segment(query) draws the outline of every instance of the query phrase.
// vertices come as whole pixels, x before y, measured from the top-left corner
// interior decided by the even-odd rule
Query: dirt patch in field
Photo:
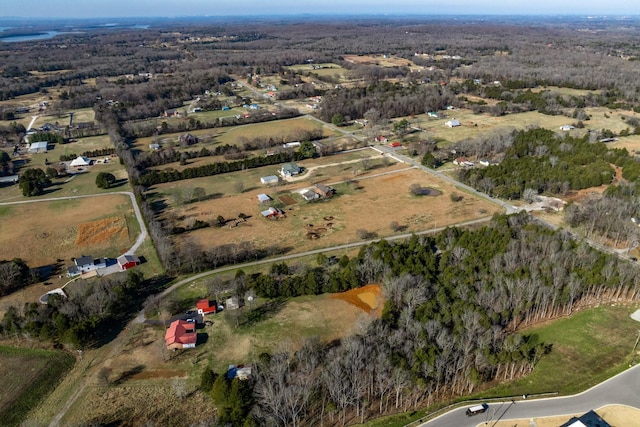
[[[372,284],[360,288],[352,289],[348,291],[331,295],[331,298],[343,300],[351,304],[368,313],[374,313],[378,315],[381,315],[383,304],[380,285]]]
[[[292,197],[288,195],[283,195],[278,197],[281,202],[288,206],[294,205],[297,204],[297,201]]]
[[[187,372],[188,371],[184,370],[157,369],[155,370],[143,371],[134,375],[130,377],[130,380],[137,380],[156,379],[179,378],[183,378],[187,377]]]
[[[81,246],[95,244],[99,244],[110,241],[113,239],[128,238],[128,229],[125,217],[121,215],[95,221],[87,222],[78,225],[77,237],[75,243],[77,246]]]

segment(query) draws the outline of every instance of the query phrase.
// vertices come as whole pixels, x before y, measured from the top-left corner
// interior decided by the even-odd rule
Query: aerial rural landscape
[[[640,420],[640,188],[640,18],[616,16],[270,16],[247,17],[34,19],[0,17],[0,382],[0,426],[478,426],[633,426]]]

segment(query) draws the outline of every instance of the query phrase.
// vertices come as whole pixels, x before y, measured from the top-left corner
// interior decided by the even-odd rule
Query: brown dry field
[[[612,426],[618,426],[620,427],[637,425],[637,421],[640,416],[640,409],[621,405],[608,405],[594,411]],[[583,415],[581,414],[570,415],[551,417],[540,417],[532,419],[537,427],[556,427],[568,421],[571,417]],[[497,427],[531,427],[531,419],[520,419],[518,420],[503,420],[491,425]],[[484,421],[477,426],[485,426]]]
[[[71,258],[83,255],[91,255],[95,257],[115,257],[129,248],[136,237],[135,231],[130,231],[128,222],[134,213],[128,197],[123,195],[101,196],[98,202],[93,198],[32,203],[0,207],[0,259],[22,258],[31,267],[38,267],[56,263],[56,259],[62,259],[65,266],[72,265]],[[43,294],[67,282],[68,278],[63,273],[61,278],[55,275],[48,280],[48,284],[38,283],[8,295],[0,299],[0,317],[9,305],[21,306],[28,302],[36,301]],[[90,230],[94,235],[85,232]]]
[[[256,203],[257,194],[263,189],[192,204],[173,210],[178,217],[190,216],[211,221],[218,215],[228,218],[234,218],[241,212],[251,216],[248,221],[233,228],[211,227],[180,235],[192,239],[201,244],[203,248],[241,241],[252,242],[257,248],[277,244],[292,248],[292,252],[300,252],[357,241],[356,230],[364,229],[381,237],[392,235],[389,225],[394,220],[404,227],[403,234],[462,222],[490,215],[500,210],[492,204],[465,194],[462,202],[452,202],[449,195],[456,190],[449,184],[416,169],[412,169],[366,179],[358,177],[359,190],[352,190],[343,185],[336,185],[338,195],[324,202],[302,203],[286,207],[286,218],[279,220],[267,220],[261,217],[260,211],[267,208]],[[409,186],[414,183],[441,191],[443,195],[434,197],[417,197],[409,194]],[[296,185],[290,184],[279,188],[279,194],[269,194],[274,198],[309,185],[305,182]],[[315,232],[320,228],[320,238],[311,240],[307,237],[310,231]],[[376,169],[377,174],[388,169]]]
[[[345,61],[360,64],[376,64],[384,67],[405,66],[409,66],[413,68],[418,67],[411,61],[403,58],[391,57],[385,58],[381,55],[377,56],[361,55],[343,55]]]
[[[0,245],[0,259],[22,258],[29,266],[36,267],[55,263],[57,258],[68,262],[71,258],[85,254],[96,257],[117,255],[127,250],[135,237],[121,231],[126,227],[126,223],[119,228],[112,238],[108,239],[104,234],[98,242],[78,234],[83,229],[91,229],[96,233],[106,231],[95,228],[95,221],[117,217],[124,221],[123,215],[129,215],[133,213],[129,198],[123,195],[101,196],[98,200],[91,198],[32,203],[0,207],[0,233],[2,245]]]

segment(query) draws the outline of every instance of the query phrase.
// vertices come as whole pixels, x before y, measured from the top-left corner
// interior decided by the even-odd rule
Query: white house
[[[100,258],[94,260],[92,256],[82,256],[74,260],[75,265],[68,267],[67,276],[69,277],[73,277],[99,269],[106,268],[106,259]]]
[[[70,164],[70,167],[77,167],[88,166],[91,164],[91,160],[89,158],[81,156],[77,156]]]
[[[320,198],[319,194],[307,188],[304,189],[300,190],[299,189],[299,194],[302,196],[305,201],[311,201]]]
[[[445,125],[451,128],[453,127],[457,127],[461,126],[461,124],[457,119],[453,118],[445,123]]]

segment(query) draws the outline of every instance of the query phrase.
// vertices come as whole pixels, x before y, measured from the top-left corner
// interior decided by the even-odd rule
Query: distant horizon
[[[638,16],[637,3],[630,0],[612,0],[606,3],[593,0],[541,0],[529,3],[515,3],[511,0],[450,0],[446,3],[435,3],[422,0],[395,0],[392,4],[385,0],[325,0],[321,3],[317,1],[272,0],[268,3],[261,0],[248,0],[238,3],[221,3],[208,0],[110,0],[82,0],[82,2],[70,0],[22,0],[18,2],[0,1],[3,5],[0,9],[0,19],[129,19],[233,17],[270,18],[286,17],[359,16],[381,17],[388,16],[583,16],[609,17]]]

